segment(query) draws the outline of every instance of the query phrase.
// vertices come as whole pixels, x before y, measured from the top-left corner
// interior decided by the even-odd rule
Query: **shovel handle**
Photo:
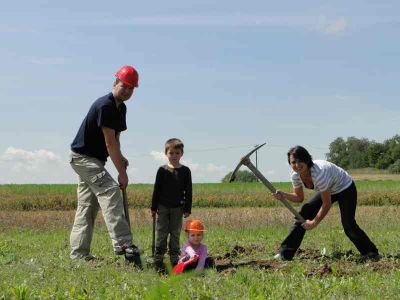
[[[124,212],[126,220],[129,226],[130,229],[131,227],[129,212],[129,208],[127,196],[126,188],[123,188],[122,190],[123,202]]]
[[[152,217],[152,257],[156,256],[155,255],[155,239],[156,223],[156,214],[153,214]]]

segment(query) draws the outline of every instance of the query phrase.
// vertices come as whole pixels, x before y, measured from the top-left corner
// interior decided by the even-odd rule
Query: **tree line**
[[[326,159],[345,169],[374,168],[388,170],[393,173],[400,173],[400,135],[396,135],[381,143],[371,140],[371,141],[366,138],[348,137],[346,141],[341,137],[336,138],[333,142],[330,143],[329,152]]]

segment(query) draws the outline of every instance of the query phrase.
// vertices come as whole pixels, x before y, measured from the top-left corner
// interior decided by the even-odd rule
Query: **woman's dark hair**
[[[312,167],[314,163],[313,164],[312,158],[308,151],[303,147],[298,145],[290,149],[289,150],[287,154],[288,162],[290,166],[290,155],[291,155],[296,159],[302,162],[303,162],[310,168]]]

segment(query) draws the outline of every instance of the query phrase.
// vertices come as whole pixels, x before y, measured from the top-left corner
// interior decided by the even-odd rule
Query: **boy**
[[[178,262],[180,253],[180,248],[179,241],[182,224],[182,217],[186,218],[191,214],[192,198],[192,187],[191,172],[189,168],[179,163],[183,153],[184,146],[181,140],[175,138],[171,138],[165,144],[165,154],[168,160],[167,164],[159,168],[156,177],[152,200],[151,210],[152,216],[158,215],[156,228],[157,232],[156,247],[154,263],[158,271],[165,271],[165,266],[163,262],[164,255],[167,251],[167,240],[169,234],[169,243],[168,245],[171,265],[175,266]]]

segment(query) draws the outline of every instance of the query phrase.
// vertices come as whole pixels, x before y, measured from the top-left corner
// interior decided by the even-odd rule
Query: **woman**
[[[366,259],[378,259],[379,255],[378,250],[365,233],[357,224],[355,218],[355,214],[357,203],[357,192],[355,184],[349,174],[341,168],[330,162],[323,160],[317,160],[313,161],[311,156],[306,149],[300,146],[295,146],[287,152],[288,162],[292,169],[292,173],[291,178],[293,186],[293,193],[288,193],[278,190],[274,193],[274,197],[278,199],[285,198],[294,202],[302,202],[304,198],[303,186],[317,192],[308,202],[303,205],[299,213],[303,216],[306,222],[302,224],[297,221],[294,222],[286,238],[281,244],[279,252],[274,258],[284,260],[291,260],[299,247],[303,239],[306,230],[310,230],[316,227],[324,218],[327,214],[332,204],[337,201],[339,205],[341,216],[341,221],[346,234],[363,256]]]

